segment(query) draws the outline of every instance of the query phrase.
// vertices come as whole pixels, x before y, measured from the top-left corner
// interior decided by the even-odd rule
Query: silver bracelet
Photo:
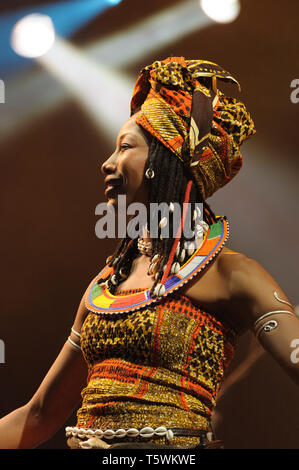
[[[289,311],[283,310],[275,310],[277,311],[272,311],[265,314],[260,317],[256,320],[254,324],[254,328],[256,327],[257,323],[264,319],[265,318],[274,314],[281,313],[285,313],[292,314],[294,313]]]
[[[288,302],[284,300],[279,298],[278,295],[278,294],[275,290],[274,292],[274,296],[279,302],[284,303],[288,305],[292,308],[294,307]]]
[[[76,349],[81,350],[81,347],[78,345],[73,341],[72,340],[69,335],[68,340],[71,344],[71,345],[75,347]]]
[[[74,329],[72,326],[71,330],[77,337],[81,338],[81,334],[79,333],[75,330]]]
[[[279,310],[275,311],[269,312],[263,315],[256,320],[253,326],[257,338],[258,338],[262,330],[266,332],[272,331],[273,329],[277,328],[278,324],[279,323],[275,320],[270,320],[265,322],[264,324],[257,328],[257,324],[261,321],[270,316],[278,314],[289,314],[293,315],[293,312],[282,310]]]
[[[273,329],[277,328],[278,324],[279,323],[275,320],[270,320],[266,322],[257,330],[256,334],[256,338],[258,338],[262,330],[266,332],[272,331]]]

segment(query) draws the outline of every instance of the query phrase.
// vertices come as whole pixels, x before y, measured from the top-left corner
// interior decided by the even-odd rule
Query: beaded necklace
[[[165,293],[154,297],[149,296],[150,289],[146,289],[141,292],[133,293],[126,295],[112,295],[105,283],[99,284],[99,279],[106,277],[113,273],[113,267],[106,265],[103,269],[90,284],[86,292],[85,301],[86,306],[89,311],[99,314],[107,315],[131,312],[152,304],[160,300],[174,291],[180,288],[206,267],[211,261],[220,251],[229,237],[229,225],[226,217],[223,216],[215,223],[209,226],[201,244],[190,258],[180,268],[178,272],[169,276],[165,283]]]

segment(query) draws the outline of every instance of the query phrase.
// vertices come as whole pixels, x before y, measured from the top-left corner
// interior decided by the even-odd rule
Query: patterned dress
[[[89,370],[87,387],[82,390],[83,403],[77,414],[77,426],[81,428],[115,429],[142,428],[148,426],[155,428],[160,426],[190,428],[195,428],[208,431],[209,421],[225,371],[233,356],[236,337],[233,331],[211,313],[205,312],[193,303],[185,296],[176,291],[156,303],[142,308],[136,311],[109,316],[98,315],[92,311],[88,314],[81,331],[81,346]],[[199,437],[175,436],[172,442],[174,446],[198,444]],[[144,291],[141,289],[119,291],[118,296]],[[154,443],[168,442],[156,436],[148,440]],[[119,442],[114,438],[112,443]]]

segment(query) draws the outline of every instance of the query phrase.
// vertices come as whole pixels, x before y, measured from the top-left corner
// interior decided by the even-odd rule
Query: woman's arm
[[[222,268],[229,286],[230,295],[235,310],[237,309],[242,317],[245,325],[253,331],[263,348],[269,352],[296,384],[299,384],[299,320],[296,316],[290,302],[277,283],[269,273],[257,262],[241,254],[230,258],[229,263],[224,261]]]
[[[13,449],[29,448],[33,448],[47,440],[56,433],[65,422],[78,404],[80,400],[80,395],[82,388],[86,385],[87,371],[87,367],[80,350],[76,348],[67,340],[60,353],[35,394],[27,404],[17,409],[0,420],[0,448],[4,449],[15,448]],[[74,324],[74,329],[80,332],[82,325],[87,313],[84,303],[82,298],[76,317]],[[70,336],[73,342],[78,343],[78,337],[72,332]]]

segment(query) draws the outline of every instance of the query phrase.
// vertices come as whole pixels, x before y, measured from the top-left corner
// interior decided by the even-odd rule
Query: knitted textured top
[[[81,346],[89,370],[87,387],[82,391],[83,403],[77,414],[77,426],[83,428],[115,429],[141,428],[147,426],[155,428],[160,426],[194,428],[207,430],[209,426],[209,418],[215,405],[216,396],[222,382],[225,370],[233,357],[236,336],[231,329],[212,314],[204,311],[194,304],[185,296],[176,291],[158,302],[135,311],[112,316],[98,315],[91,311],[87,316],[81,331]],[[190,437],[175,437],[173,441],[174,445],[186,445],[198,443],[198,438]],[[143,291],[143,288],[118,292],[118,296]],[[162,442],[153,437],[150,442]]]

